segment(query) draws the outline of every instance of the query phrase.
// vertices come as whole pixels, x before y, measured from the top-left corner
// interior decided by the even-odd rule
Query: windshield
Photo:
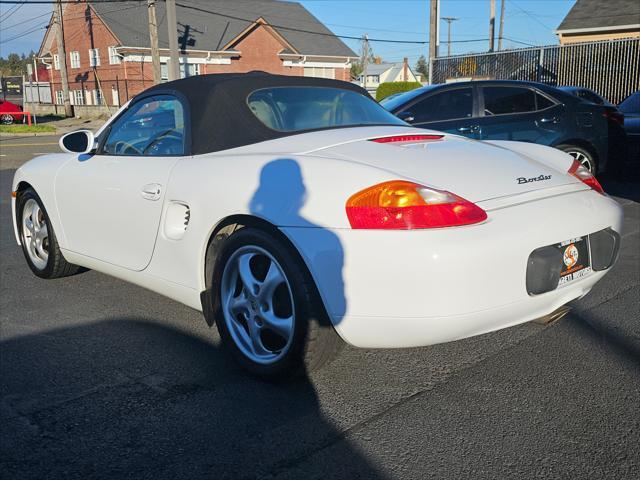
[[[288,132],[362,125],[395,125],[406,126],[407,124],[382,108],[373,100],[353,91],[336,88],[314,87],[277,87],[257,90],[251,93],[247,100],[249,108],[260,121],[269,128],[279,131]]]

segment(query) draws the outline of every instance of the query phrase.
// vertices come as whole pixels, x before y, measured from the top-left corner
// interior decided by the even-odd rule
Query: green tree
[[[421,55],[418,59],[415,66],[415,71],[420,74],[422,75],[422,78],[424,82],[428,77],[429,73],[429,71],[427,61],[424,55]]]
[[[359,59],[352,62],[351,67],[351,78],[354,79],[358,78],[362,73],[364,69],[364,64],[362,60],[363,55],[361,51]],[[375,55],[371,47],[370,43],[368,49],[368,54],[367,63],[371,64],[376,62],[379,58]]]

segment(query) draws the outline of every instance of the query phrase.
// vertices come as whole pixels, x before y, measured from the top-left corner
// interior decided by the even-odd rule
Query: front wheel
[[[306,268],[292,252],[273,236],[261,230],[250,228],[243,228],[225,239],[217,259],[213,284],[217,291],[216,323],[222,340],[237,361],[253,374],[272,379],[292,376],[318,368],[334,356],[342,342],[335,332],[320,303]]]
[[[48,215],[40,198],[34,190],[30,188],[19,194],[16,205],[17,223],[23,253],[28,265],[34,274],[41,278],[50,279],[72,275],[80,271],[80,267],[67,262],[61,252]]]
[[[10,125],[14,123],[14,119],[12,115],[8,114],[3,114],[1,115],[0,116],[0,124],[5,125]]]

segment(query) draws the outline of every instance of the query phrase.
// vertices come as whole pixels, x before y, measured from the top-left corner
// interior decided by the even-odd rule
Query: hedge
[[[376,92],[376,100],[380,101],[385,98],[396,93],[401,93],[422,87],[422,84],[418,82],[386,82],[381,84],[380,84]]]

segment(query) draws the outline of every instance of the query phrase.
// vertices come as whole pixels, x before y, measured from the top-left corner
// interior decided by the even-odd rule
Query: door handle
[[[456,130],[461,133],[471,133],[477,131],[478,127],[476,126],[469,126],[465,127],[461,127]]]
[[[558,118],[556,117],[544,117],[538,120],[541,123],[558,123]]]
[[[143,186],[141,191],[142,197],[148,200],[155,201],[159,199],[161,195],[161,185],[157,183],[150,183]]]

